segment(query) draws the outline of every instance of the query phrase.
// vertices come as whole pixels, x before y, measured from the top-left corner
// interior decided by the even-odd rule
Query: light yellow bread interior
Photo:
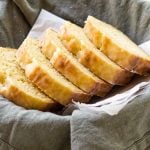
[[[117,65],[96,48],[90,41],[86,36],[83,31],[83,29],[76,25],[69,22],[66,22],[63,26],[60,33],[60,37],[63,43],[69,51],[73,53],[79,61],[82,64],[86,67],[90,69],[94,74],[111,84],[116,85],[123,85],[129,82],[133,74],[123,69],[119,66]]]
[[[146,54],[133,42],[124,34],[120,31],[114,27],[110,25],[91,16],[88,16],[84,27],[84,31],[88,37],[94,44],[98,49],[99,47],[101,51],[112,60],[119,65],[124,68],[130,71],[132,71],[142,75],[150,72],[150,57]]]
[[[53,100],[48,97],[38,89],[30,82],[27,79],[24,72],[19,66],[16,61],[16,49],[4,48],[0,47],[0,94],[12,101],[18,105],[22,106],[28,109],[48,110],[53,108],[56,104]]]
[[[27,77],[37,86],[45,93],[56,101],[63,105],[65,105],[69,103],[73,100],[76,101],[85,102],[89,101],[90,97],[90,96],[79,89],[57,72],[50,64],[50,63],[42,53],[40,50],[40,46],[39,41],[36,40],[31,38],[26,38],[19,48],[17,52],[17,60],[22,68],[24,69]]]
[[[67,78],[68,80],[87,93],[92,94],[90,95],[104,96],[109,92],[112,87],[113,86],[109,84],[98,78],[86,68],[77,61],[69,51],[67,51],[63,45],[58,37],[58,34],[50,29],[47,29],[43,35],[40,41],[41,41],[41,50],[45,56],[49,59],[54,68]]]

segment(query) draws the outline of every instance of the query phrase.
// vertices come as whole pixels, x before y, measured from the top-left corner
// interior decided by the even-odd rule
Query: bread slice
[[[21,68],[19,66],[16,61],[16,49],[4,48],[0,47],[0,94],[12,101],[18,105],[22,106],[28,109],[32,109],[45,110],[53,109],[54,106],[55,108],[56,103],[39,90],[34,86],[33,86],[31,82],[29,82],[25,76],[25,74]]]
[[[145,74],[150,73],[150,57],[146,54],[133,42],[125,35],[123,33],[112,26],[97,19],[91,16],[89,16],[84,27],[84,30],[86,34],[89,38],[95,45],[97,48],[101,48],[99,49],[112,60],[123,68],[127,69],[127,70],[135,72],[142,75]]]
[[[103,53],[96,49],[96,48],[89,40],[86,36],[83,31],[83,29],[76,25],[69,22],[66,22],[64,26],[63,26],[61,30],[60,37],[62,41],[69,51],[73,53],[79,61],[82,64],[91,70],[94,74],[111,84],[116,85],[123,85],[129,82],[133,74],[123,69],[119,66],[117,65],[104,55]]]
[[[77,59],[75,59],[69,51],[67,51],[63,45],[58,37],[58,34],[50,29],[47,29],[41,39],[41,50],[48,59],[50,59],[50,61],[54,68],[67,78],[68,80],[81,89],[87,93],[88,93],[91,95],[104,96],[109,92],[112,87],[113,86],[109,84],[98,78],[86,68],[77,61]]]
[[[45,93],[56,101],[63,105],[65,105],[69,103],[73,100],[76,101],[85,102],[89,101],[90,97],[90,96],[79,89],[71,83],[68,81],[55,70],[50,64],[50,63],[41,52],[40,49],[39,41],[35,40],[36,39],[27,38],[22,44],[19,48],[17,52],[17,59],[20,65],[23,69],[25,69],[26,76],[37,86]]]

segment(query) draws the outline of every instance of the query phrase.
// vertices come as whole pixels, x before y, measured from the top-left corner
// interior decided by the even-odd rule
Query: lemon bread
[[[74,54],[81,64],[82,64],[88,68],[96,75],[106,81],[114,85],[123,85],[129,82],[130,78],[131,80],[132,73],[129,72],[123,69],[119,66],[117,65],[108,58],[93,45],[86,36],[83,31],[83,29],[76,25],[69,22],[66,22],[63,26],[60,33],[60,37],[62,41],[69,51],[70,51]]]
[[[57,33],[51,30],[52,29],[47,29],[41,39],[41,49],[44,54],[50,61],[54,68],[58,71],[74,84],[79,87],[79,88],[92,95],[103,96],[105,96],[110,90],[112,86],[109,84],[98,78],[93,74],[86,68],[77,61],[77,59],[75,59],[69,51],[67,51],[63,45],[58,37]]]
[[[34,87],[32,83],[28,81],[23,70],[20,68],[16,61],[16,51],[15,49],[3,48],[1,46],[0,51],[0,94],[12,101],[18,105],[22,106],[28,109],[48,110],[53,108],[53,107],[57,104],[35,87]]]
[[[133,42],[125,35],[120,31],[112,26],[97,19],[91,16],[89,16],[84,27],[84,30],[86,34],[89,38],[95,45],[97,48],[101,48],[99,49],[112,60],[123,68],[127,69],[127,70],[135,72],[142,75],[145,74],[150,73],[150,57],[146,54]]]
[[[39,41],[35,40],[36,39],[27,38],[22,44],[19,48],[16,55],[17,55],[17,59],[20,65],[23,69],[25,69],[26,76],[37,86],[45,93],[56,101],[63,105],[65,105],[69,103],[73,100],[75,101],[86,102],[90,99],[90,96],[79,89],[71,83],[68,81],[55,70],[50,64],[50,63],[41,52],[40,49]]]

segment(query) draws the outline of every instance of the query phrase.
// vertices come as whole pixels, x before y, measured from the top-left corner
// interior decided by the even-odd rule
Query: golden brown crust
[[[16,56],[15,58],[16,50],[17,49],[3,48],[1,46],[0,51],[0,58],[1,56],[0,63],[0,94],[12,101],[18,105],[22,106],[28,109],[48,110],[52,110],[54,106],[58,105],[51,99],[42,93],[41,92],[41,91],[35,88],[26,78],[24,73],[18,65],[16,61]],[[30,90],[31,88],[31,92]]]
[[[56,54],[54,58],[52,56],[51,62],[54,67],[67,78],[71,79],[71,80],[75,85],[79,85],[80,88],[91,95],[103,96],[109,92],[112,86],[109,84],[101,80],[97,79],[97,80],[92,78],[85,74],[81,71],[68,59],[64,53],[57,53],[56,51],[57,55]]]
[[[147,74],[150,73],[150,62],[144,59],[137,56],[133,55],[129,53],[125,50],[121,49],[117,44],[113,43],[113,41],[108,38],[103,36],[103,43],[101,48],[102,52],[103,52],[111,59],[116,62],[122,67],[130,71],[132,71],[141,75]],[[112,54],[113,51],[113,56]]]
[[[78,62],[65,48],[58,37],[57,33],[56,33],[50,29],[47,29],[41,39],[41,50],[46,57],[49,58],[51,63],[53,67],[63,75],[71,82],[78,87],[87,93],[91,95],[103,96],[110,91],[110,90],[112,86],[104,81],[99,79],[96,77],[87,69]]]
[[[50,101],[45,100],[44,102],[44,100],[39,98],[40,97],[34,97],[27,93],[22,90],[15,85],[8,81],[6,86],[1,86],[0,90],[0,94],[2,95],[8,99],[12,101],[16,104],[20,106],[25,107],[27,109],[31,109],[46,110],[50,110],[57,105],[56,103],[50,100]]]
[[[89,95],[82,93],[83,94],[79,93],[74,93],[72,96],[72,97],[69,102],[69,103],[73,101],[79,102],[88,103],[92,96],[90,95]],[[63,104],[65,105],[69,104],[67,103]]]
[[[103,84],[100,80],[100,83],[98,82],[97,81],[91,90],[91,92],[96,93],[98,94],[94,94],[101,97],[102,97],[106,96],[110,91],[112,89],[113,85],[109,84],[106,84],[104,81]]]
[[[36,86],[40,87],[41,90],[48,95],[63,105],[65,105],[69,103],[74,97],[72,96],[74,93],[75,92],[71,92],[71,90],[66,87],[62,87],[64,86],[54,81],[40,66],[36,65],[33,63],[27,66],[25,71],[27,76],[29,79],[30,80],[35,84],[36,84]],[[81,94],[81,97],[79,97],[78,101],[82,100],[82,95],[80,92],[79,95]],[[60,91],[59,93],[57,92]],[[87,98],[86,96],[85,98]]]
[[[141,75],[145,74],[144,75],[150,74],[150,62],[147,61],[143,59],[138,59],[137,63],[136,64],[133,69],[135,72]]]
[[[106,35],[104,35],[104,33],[97,29],[93,26],[92,22],[88,21],[86,21],[86,23],[84,27],[84,30],[87,35],[91,41],[95,44],[96,47],[100,48],[101,51],[112,60],[122,67],[129,71],[132,71],[136,73],[141,74],[141,75],[146,74],[150,72],[150,60],[143,59],[142,56],[140,57],[136,55],[129,53],[127,50],[123,49],[111,39]]]
[[[89,101],[91,96],[87,94],[76,88],[72,89],[61,82],[61,77],[60,80],[55,79],[54,74],[47,70],[46,69],[44,65],[42,66],[36,59],[32,58],[33,57],[29,55],[25,48],[26,48],[26,43],[24,43],[19,49],[17,53],[17,57],[19,62],[21,65],[25,70],[26,76],[37,86],[45,93],[56,101],[63,105],[65,105],[69,103],[73,100],[82,102],[87,101]],[[31,63],[26,63],[26,62],[30,62]],[[27,39],[25,40],[29,40],[31,39]],[[27,59],[28,61],[24,60]],[[26,41],[29,42],[31,41]]]
[[[67,48],[70,51],[74,54],[75,54],[80,63],[91,70],[94,74],[113,85],[124,85],[129,82],[133,74],[127,71],[116,65],[113,65],[113,63],[107,62],[102,58],[107,57],[99,51],[100,54],[98,54],[93,51],[92,52],[90,45],[89,47],[85,45],[81,44],[81,42],[75,37],[69,33],[69,27],[64,28],[64,32],[61,33],[61,38],[64,44]],[[75,45],[78,45],[78,51],[76,48],[77,46]]]
[[[133,74],[125,70],[120,68],[121,69],[117,69],[111,68],[111,66],[105,64],[105,65],[103,64],[104,62],[100,60],[100,58],[96,55],[90,51],[85,51],[85,54],[82,54],[82,55],[79,60],[80,62],[81,63],[85,65],[86,67],[90,67],[91,71],[92,71],[98,76],[102,78],[108,82],[114,85],[116,84],[117,85],[124,85],[128,83],[133,75]],[[102,69],[97,69],[97,68],[101,68]],[[106,72],[106,68],[107,66],[107,70]]]

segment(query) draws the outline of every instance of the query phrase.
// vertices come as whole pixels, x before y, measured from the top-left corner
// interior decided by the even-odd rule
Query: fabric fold
[[[146,147],[150,146],[150,120],[148,119],[150,114],[149,107],[150,109],[150,88],[149,88],[145,90],[145,95],[141,97],[137,97],[122,110],[116,115],[112,116],[109,115],[104,112],[100,112],[90,111],[88,109],[80,110],[75,110],[72,115],[71,122],[71,146],[73,150],[100,150],[98,149],[105,150],[129,150],[133,149],[138,150],[142,150],[146,149]]]
[[[70,116],[62,116],[58,115],[48,112],[44,112],[33,110],[26,110],[12,103],[1,97],[0,100],[0,138],[4,140],[11,145],[17,149],[21,150],[34,149],[39,150],[37,149],[47,150],[52,149],[56,150],[63,149],[61,150],[66,150],[70,149]],[[0,149],[2,148],[0,144]]]

